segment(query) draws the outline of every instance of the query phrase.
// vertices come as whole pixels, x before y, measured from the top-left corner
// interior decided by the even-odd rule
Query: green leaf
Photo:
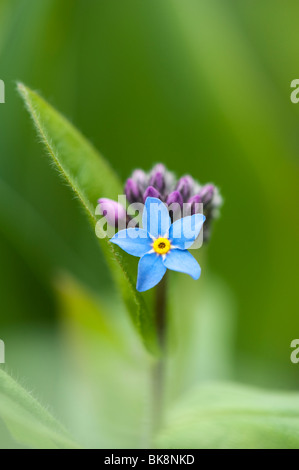
[[[63,275],[58,278],[55,283],[60,314],[63,326],[64,343],[69,359],[69,374],[74,374],[73,383],[80,384],[81,394],[72,393],[68,401],[73,403],[72,422],[76,422],[79,441],[91,448],[137,448],[149,446],[151,418],[150,414],[151,390],[149,379],[151,362],[137,339],[132,326],[118,304],[112,303],[112,312],[104,307],[102,301],[83,286],[69,276]]]
[[[60,114],[47,103],[36,93],[19,83],[18,89],[32,118],[38,133],[47,150],[50,157],[54,162],[60,173],[66,180],[81,203],[94,228],[97,221],[95,214],[95,208],[99,197],[117,198],[123,192],[120,182],[106,161],[100,156],[89,142]],[[136,291],[136,267],[131,259],[109,242],[107,237],[99,240],[102,249],[115,280],[121,291],[125,302],[135,325],[149,351],[157,355],[158,349],[153,314],[147,307],[142,295]]]
[[[64,428],[47,410],[43,408],[35,398],[12,379],[7,373],[0,369],[0,416],[5,423],[14,439],[20,443],[33,448],[49,448],[53,449],[58,448],[60,449],[79,448],[77,444],[73,442]]]
[[[206,448],[210,449],[235,448],[245,449],[250,448],[283,448],[288,449],[299,448],[299,393],[280,393],[265,391],[234,384],[212,384],[197,387],[175,406],[168,416],[167,423],[157,439],[157,446],[161,448]]]

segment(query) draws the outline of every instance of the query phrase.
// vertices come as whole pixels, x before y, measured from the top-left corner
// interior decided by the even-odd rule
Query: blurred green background
[[[290,341],[299,336],[298,273],[299,256],[298,239],[298,202],[299,106],[290,102],[290,82],[299,76],[297,44],[299,5],[297,1],[255,0],[143,0],[0,0],[0,77],[6,83],[6,103],[0,106],[0,297],[1,301],[0,336],[6,343],[6,366],[39,394],[42,400],[54,406],[59,402],[59,384],[63,373],[64,343],[61,339],[60,308],[52,282],[61,270],[66,271],[89,289],[99,294],[109,303],[114,291],[95,238],[73,195],[49,163],[16,90],[17,79],[37,90],[91,140],[124,181],[136,166],[147,170],[160,161],[179,176],[188,172],[202,183],[212,181],[220,188],[224,201],[220,219],[216,222],[209,245],[203,249],[200,291],[203,307],[198,312],[199,323],[194,367],[200,378],[227,378],[268,387],[297,390],[299,386],[299,366],[290,363]],[[185,309],[181,304],[181,321],[184,325]],[[190,292],[197,287],[188,280]]]

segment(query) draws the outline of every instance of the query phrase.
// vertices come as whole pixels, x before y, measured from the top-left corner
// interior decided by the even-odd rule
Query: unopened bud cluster
[[[124,191],[128,204],[140,203],[144,203],[148,197],[154,197],[160,199],[169,206],[174,205],[186,208],[191,216],[202,209],[206,219],[203,236],[205,241],[209,238],[211,221],[217,217],[219,208],[223,202],[218,190],[212,183],[201,185],[193,179],[190,175],[186,175],[177,180],[172,172],[168,171],[163,164],[157,164],[148,174],[140,169],[135,170],[131,176],[125,183]],[[120,221],[128,224],[130,220],[125,208],[117,202],[109,199],[102,198],[98,201],[101,206],[102,214],[106,217],[108,224],[117,226]]]

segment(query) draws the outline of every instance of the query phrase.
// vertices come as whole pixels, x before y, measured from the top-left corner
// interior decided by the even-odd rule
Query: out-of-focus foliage
[[[7,374],[0,369],[0,415],[3,420],[16,441],[34,448],[58,448],[63,449],[78,448],[77,444],[71,440],[64,428],[27,392],[21,387]]]
[[[21,81],[40,91],[45,98],[71,120],[106,158],[123,181],[136,166],[147,169],[160,160],[179,175],[189,172],[203,183],[211,180],[220,187],[225,202],[210,243],[199,254],[203,277],[196,283],[176,273],[171,276],[170,290],[171,356],[168,363],[167,398],[170,405],[197,382],[206,379],[233,379],[279,389],[296,389],[298,385],[298,365],[290,363],[290,341],[298,335],[297,267],[299,262],[298,231],[298,134],[299,106],[290,102],[290,81],[298,77],[297,50],[299,4],[293,2],[214,0],[157,0],[112,2],[87,0],[0,0],[0,77],[6,84],[6,103],[0,106],[0,296],[1,300],[0,337],[5,341],[7,367],[21,378],[26,377],[25,388],[36,391],[42,402],[50,403],[73,434],[85,445],[107,445],[93,412],[86,407],[80,416],[79,398],[93,395],[103,382],[106,370],[96,367],[100,356],[106,361],[112,350],[100,345],[87,376],[72,352],[73,375],[65,364],[70,353],[64,335],[72,336],[74,322],[62,322],[62,308],[56,294],[66,288],[56,273],[62,268],[102,299],[115,323],[122,324],[125,313],[119,306],[119,299],[97,240],[72,192],[48,163],[47,155],[32,130],[32,125],[16,91],[16,80]],[[142,357],[141,362],[132,366],[127,385],[145,390],[143,370],[148,371],[148,357]],[[115,445],[132,446],[134,435],[124,435],[108,410]],[[9,436],[4,437],[5,429],[0,423],[1,446],[13,446]],[[88,333],[95,337],[97,332],[83,330],[77,345],[88,343]],[[137,424],[143,405],[136,401],[136,416],[133,411],[129,418]],[[135,336],[127,324],[124,343],[133,344]],[[71,311],[77,303],[69,298],[69,302],[64,302],[65,312]],[[149,445],[151,436],[136,440],[136,446]],[[78,423],[83,423],[87,433],[77,436]],[[116,386],[111,378],[110,388],[102,392],[106,398]],[[118,367],[115,353],[111,369]],[[229,437],[218,446],[229,445]],[[192,428],[202,434],[205,428]],[[58,336],[62,324],[64,334]],[[145,424],[142,432],[150,432]]]
[[[299,416],[298,412],[299,398],[298,393],[271,393],[236,385],[215,383],[198,387],[181,400],[170,413],[167,426],[161,432],[156,443],[162,448],[172,448],[239,449],[298,449],[299,443]]]
[[[68,362],[71,373],[67,395],[70,399],[68,410],[74,432],[79,440],[87,447],[118,448],[126,447],[131,448],[150,447],[152,443],[151,426],[151,407],[150,360],[143,350],[140,342],[136,340],[135,333],[130,324],[121,305],[114,305],[122,314],[114,315],[101,304],[98,298],[93,296],[70,278],[62,277],[56,284],[63,330],[63,338],[67,348],[69,358]],[[79,413],[74,411],[80,409]]]

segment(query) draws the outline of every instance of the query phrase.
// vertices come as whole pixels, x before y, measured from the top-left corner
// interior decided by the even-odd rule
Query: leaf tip
[[[17,82],[17,89],[20,93],[24,93],[26,91],[26,87],[25,86],[22,82]]]
[[[27,98],[28,98],[28,94],[29,90],[22,82],[17,82],[17,90],[23,100],[26,102]]]

